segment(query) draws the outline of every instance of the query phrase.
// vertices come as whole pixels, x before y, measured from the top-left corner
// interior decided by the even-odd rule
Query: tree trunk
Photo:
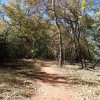
[[[59,33],[59,67],[62,67],[63,65],[63,55],[62,42],[62,36],[60,31]]]
[[[58,20],[58,18],[55,7],[55,0],[52,0],[53,12],[54,10],[55,18],[55,22],[59,31],[59,67],[62,67],[63,65],[63,55],[62,42],[62,34],[60,26]]]
[[[95,60],[97,61],[93,64],[92,68],[91,66],[90,68],[94,69],[98,63],[99,61],[100,60]]]

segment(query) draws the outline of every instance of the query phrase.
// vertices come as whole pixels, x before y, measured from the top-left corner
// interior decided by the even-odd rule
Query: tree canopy
[[[100,2],[97,0],[91,0],[93,1],[87,0],[36,0],[7,0],[8,2],[9,3],[5,4],[1,2],[0,5],[0,57],[1,59],[10,58],[32,58],[53,59],[58,59],[59,57],[59,66],[63,66],[64,60],[66,60],[70,62],[70,64],[73,64],[77,62],[81,62],[82,68],[86,68],[86,62],[89,61],[95,61],[100,60],[100,5],[99,7]]]

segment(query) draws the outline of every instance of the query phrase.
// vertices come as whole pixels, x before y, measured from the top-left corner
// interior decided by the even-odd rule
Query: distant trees
[[[69,49],[70,55],[70,64],[73,64],[78,61],[79,62],[81,62],[82,66],[82,68],[87,68],[86,60],[91,60],[93,56],[91,56],[90,51],[90,44],[89,46],[87,39],[85,38],[89,35],[87,31],[85,30],[91,30],[92,28],[92,26],[95,22],[93,18],[87,13],[84,12],[89,9],[89,5],[91,9],[92,8],[93,2],[90,2],[86,0],[83,0],[82,2],[78,0],[69,0],[71,1],[60,0],[58,1],[52,0],[52,3],[55,9],[53,9],[50,7],[50,3],[49,6],[47,8],[51,12],[48,12],[49,16],[49,17],[54,19],[59,30],[59,31],[61,38],[60,38],[61,40],[62,41],[64,40],[61,39],[63,35],[65,35],[62,33],[64,33],[63,29],[65,30],[67,41],[69,41],[70,42],[66,45],[68,46],[70,50]],[[62,51],[62,52],[64,51],[64,47],[62,43],[60,41],[59,43],[61,47],[59,48],[60,52]],[[59,58],[59,59],[63,59],[63,54],[64,53],[59,53]],[[59,62],[60,64],[58,65],[62,65],[63,60],[60,60]],[[65,49],[69,50],[67,48]],[[62,55],[61,57],[60,54]],[[88,7],[87,5],[88,3]],[[61,48],[62,46],[62,49]]]
[[[41,13],[39,12],[38,11],[39,7],[38,9],[37,3],[32,3],[33,1],[15,1],[11,0],[13,1],[9,1],[9,5],[2,5],[2,8],[4,13],[6,17],[5,16],[3,20],[9,27],[9,31],[8,30],[7,34],[9,33],[8,38],[10,57],[20,57],[18,58],[27,57],[33,57],[38,55],[40,54],[36,54],[41,52],[40,57],[42,56],[42,52],[44,52],[46,53],[45,49],[49,49],[48,48],[47,44],[45,44],[48,38],[47,30],[49,29],[49,23],[45,20],[44,19]],[[39,45],[37,49],[37,47],[36,45]],[[38,49],[39,49],[40,50],[35,50]],[[38,43],[40,42],[41,44]],[[3,32],[4,34],[4,31]],[[42,39],[39,39],[40,38]],[[43,41],[45,42],[42,42]],[[37,52],[38,51],[40,52]]]
[[[80,16],[81,18],[82,14],[81,9],[80,3],[81,5],[81,2],[77,0],[73,0],[69,1],[61,0],[58,1],[52,0],[52,3],[54,7],[54,8],[53,10],[50,6],[50,3],[49,6],[46,8],[49,9],[48,14],[50,18],[54,19],[59,31],[60,36],[59,37],[60,41],[59,42],[60,45],[59,50],[60,51],[59,56],[59,60],[60,58],[59,63],[60,63],[59,66],[63,64],[60,62],[63,62],[63,46],[62,41],[63,43],[62,36],[63,34],[64,36],[63,32],[65,31],[67,40],[70,42],[67,44],[70,50],[69,49],[70,53],[70,63],[73,64],[77,61],[75,60],[78,60],[82,62],[82,59],[83,57],[81,48],[80,39],[83,39],[82,37],[84,36],[82,34],[81,36],[82,28],[81,30],[82,26],[81,27],[82,23]],[[63,27],[64,31],[62,29]]]
[[[1,21],[2,26],[0,26],[0,40],[5,41],[3,45],[1,41],[0,42],[0,47],[6,48],[7,54],[4,55],[7,55],[8,53],[8,57],[13,58],[24,58],[22,57],[31,58],[39,58],[52,59],[59,58],[59,67],[63,66],[64,60],[66,60],[70,62],[70,64],[73,64],[77,62],[81,62],[82,69],[83,68],[87,68],[87,61],[92,61],[95,59],[99,59],[100,55],[99,54],[100,49],[99,40],[99,36],[100,30],[99,23],[100,19],[99,16],[95,18],[91,15],[89,15],[88,11],[95,10],[95,12],[97,12],[96,8],[91,7],[95,4],[92,4],[94,3],[87,0],[81,0],[83,1],[77,0],[68,0],[70,1],[62,0],[45,0],[47,1],[41,0],[9,0],[9,4],[7,5],[1,4],[2,12],[3,16],[2,16],[0,21]],[[2,53],[1,54],[1,59],[4,54]],[[4,52],[3,48],[1,51]],[[6,47],[5,46],[6,43]]]
[[[94,24],[93,24],[92,28],[90,32],[91,33],[87,38],[88,43],[92,46],[91,47],[90,51],[93,57],[93,61],[94,61],[96,62],[92,65],[91,69],[92,67],[94,69],[96,65],[100,60],[100,16],[98,13],[95,18],[96,19]]]

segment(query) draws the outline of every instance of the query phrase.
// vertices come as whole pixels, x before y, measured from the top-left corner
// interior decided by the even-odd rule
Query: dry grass
[[[41,62],[37,61],[39,62],[35,62],[32,60],[27,60],[23,59],[23,60],[10,61],[10,62],[5,63],[1,66],[0,67],[0,100],[29,100],[29,99],[34,92],[35,94],[36,89],[36,85],[34,76],[36,72],[40,70],[41,68]]]
[[[71,86],[75,89],[76,93],[74,100],[100,100],[100,68],[98,67],[94,70],[80,70],[78,65],[65,65],[64,68],[60,69],[58,69],[56,65],[55,66],[57,70],[60,70],[60,73],[61,71],[63,75],[67,77],[67,80],[66,80],[68,84],[73,85]]]
[[[24,60],[11,61],[8,63],[3,64],[5,65],[0,66],[0,100],[30,100],[30,98],[37,89],[36,86],[37,85],[35,80],[37,77],[36,75],[37,71],[40,71],[42,65],[43,67],[44,65],[43,61],[38,61],[34,62],[33,60],[29,60],[23,59]],[[63,74],[65,78],[66,76],[66,83],[70,85],[76,92],[75,96],[73,100],[100,100],[100,68],[98,67],[94,70],[80,70],[78,65],[73,65],[75,66],[69,65],[65,65],[64,68],[60,69],[55,65],[54,64],[51,66],[55,67],[56,70],[60,70],[61,73],[62,71],[62,76]]]

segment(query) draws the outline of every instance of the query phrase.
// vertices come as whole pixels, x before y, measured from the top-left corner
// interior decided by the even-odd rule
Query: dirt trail
[[[51,67],[51,62],[45,62],[43,67],[42,68],[41,73],[40,71],[37,75],[37,77],[38,91],[36,95],[32,97],[32,100],[74,100],[73,97],[75,93],[74,89],[73,91],[71,87],[72,86],[69,86],[66,82],[66,77],[63,76],[60,72],[56,71],[55,70],[55,69]]]

